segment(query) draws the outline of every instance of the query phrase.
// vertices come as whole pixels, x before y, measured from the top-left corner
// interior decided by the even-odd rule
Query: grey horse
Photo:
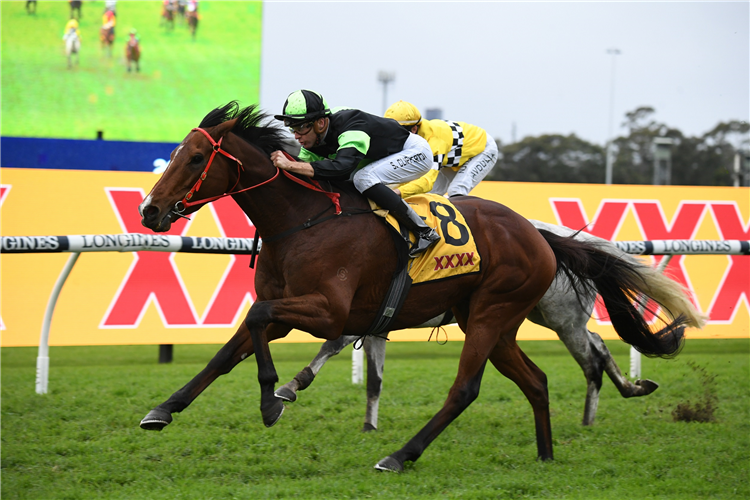
[[[559,274],[541,300],[528,316],[528,320],[555,331],[584,372],[587,383],[587,390],[582,425],[591,426],[595,420],[604,371],[608,375],[624,398],[643,396],[650,394],[660,386],[656,382],[649,380],[629,381],[622,373],[600,336],[587,327],[595,302],[595,297],[578,297],[565,274]],[[381,392],[386,341],[385,337],[369,336],[364,339],[364,347],[367,358],[367,406],[363,430],[368,431],[377,429],[379,397]],[[324,342],[315,358],[289,382],[277,389],[274,395],[289,402],[297,400],[297,392],[308,387],[326,361],[360,338],[356,336],[342,336],[338,339]],[[576,239],[595,241],[616,258],[635,259],[620,250],[612,243],[584,232],[576,232],[568,228],[539,221],[530,220],[534,226],[564,236],[576,235]],[[675,315],[682,314],[689,318],[688,325],[700,328],[705,324],[706,318],[696,310],[685,294],[679,296],[669,295],[663,303],[672,304],[671,312]],[[649,273],[648,266],[644,266],[643,278],[657,294],[660,289],[660,280],[668,279],[656,271]],[[433,327],[448,323],[446,316],[453,317],[449,312],[420,326]]]

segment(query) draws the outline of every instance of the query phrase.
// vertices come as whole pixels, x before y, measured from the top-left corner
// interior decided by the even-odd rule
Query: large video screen
[[[2,14],[2,137],[44,138],[177,143],[212,109],[232,100],[248,105],[258,102],[261,47],[262,2],[174,1],[166,15],[163,1],[83,1],[79,12],[71,10],[71,2],[17,2],[0,2]],[[72,53],[69,67],[64,34],[72,15],[77,20],[80,48],[77,55]],[[128,72],[126,48],[132,29],[139,42],[140,54],[138,71],[132,62]],[[111,45],[101,42],[101,28],[110,20],[105,14],[107,6],[115,10],[114,40]],[[193,33],[190,24],[190,8],[197,13],[197,25]]]

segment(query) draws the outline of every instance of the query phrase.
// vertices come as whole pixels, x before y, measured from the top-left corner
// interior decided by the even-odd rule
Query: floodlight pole
[[[378,78],[379,82],[383,85],[383,97],[382,114],[384,115],[387,108],[387,90],[388,84],[395,80],[395,73],[380,70],[378,74]]]
[[[608,140],[606,148],[606,161],[605,184],[609,185],[612,184],[612,175],[614,158],[613,145],[613,130],[614,108],[615,82],[616,56],[622,53],[618,48],[612,48],[605,51],[612,56],[612,70],[610,96],[609,122],[608,127]]]

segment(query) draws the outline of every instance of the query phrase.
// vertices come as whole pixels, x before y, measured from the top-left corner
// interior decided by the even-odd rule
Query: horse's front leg
[[[258,366],[258,376],[261,392],[261,412],[264,423],[268,428],[277,422],[284,410],[283,400],[275,395],[274,388],[278,378],[273,362],[268,344],[269,340],[266,334],[266,329],[269,324],[280,324],[290,328],[296,328],[322,338],[339,338],[348,315],[349,303],[331,303],[327,297],[319,293],[296,297],[258,302],[251,307],[245,320],[245,324],[255,347],[255,355]]]
[[[180,412],[188,406],[218,377],[229,372],[244,359],[254,353],[254,345],[247,327],[242,323],[236,333],[217,353],[204,369],[187,384],[172,395],[169,399],[152,410],[139,422],[142,428],[148,430],[161,430],[172,421],[171,413]],[[272,335],[272,339],[284,337],[290,329],[277,328]]]

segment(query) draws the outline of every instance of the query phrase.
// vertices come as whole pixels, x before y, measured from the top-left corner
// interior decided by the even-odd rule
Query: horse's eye
[[[193,156],[191,160],[191,163],[196,164],[198,164],[202,162],[204,157],[203,156],[202,154],[197,154]]]

